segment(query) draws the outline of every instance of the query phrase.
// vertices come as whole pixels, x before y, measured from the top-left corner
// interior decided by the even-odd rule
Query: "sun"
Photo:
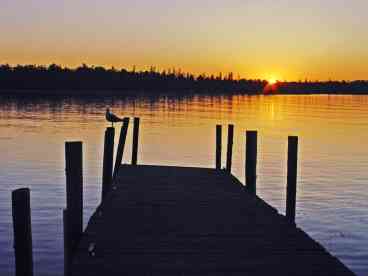
[[[277,79],[274,77],[272,77],[268,79],[268,84],[272,85],[277,83]]]

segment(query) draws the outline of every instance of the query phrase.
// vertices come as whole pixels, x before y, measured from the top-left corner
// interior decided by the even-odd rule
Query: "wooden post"
[[[222,136],[222,126],[220,125],[216,125],[216,169],[219,170],[221,169],[221,160]]]
[[[228,126],[228,136],[227,153],[226,168],[226,172],[230,174],[231,173],[232,161],[232,157],[233,141],[234,129],[234,125],[230,124]]]
[[[256,176],[257,154],[257,131],[247,131],[246,134],[246,173],[245,171],[246,177],[246,184],[251,194],[256,195],[256,180],[257,174]]]
[[[18,189],[12,192],[12,215],[13,219],[14,239],[15,260],[16,270],[16,276],[33,276],[33,263],[32,240],[31,220],[30,203],[30,190],[27,188],[21,188],[23,189]]]
[[[82,146],[82,142],[66,142],[65,145],[66,178],[66,186],[67,208],[67,218],[69,233],[69,237],[71,242],[71,246],[73,250],[78,244],[82,234],[83,230],[83,167]]]
[[[296,199],[297,172],[298,149],[298,137],[294,136],[288,136],[288,148],[287,171],[287,191],[286,214],[286,218],[290,223],[295,224]]]
[[[115,129],[112,127],[108,127],[105,132],[104,145],[103,165],[103,169],[102,190],[102,199],[103,199],[109,190],[112,182],[113,159],[114,146],[114,143]]]
[[[132,165],[137,165],[137,161],[138,147],[138,143],[139,129],[139,125],[140,119],[136,117],[135,119],[134,117],[133,135],[133,140],[132,157]]]
[[[71,247],[70,231],[68,221],[68,214],[66,209],[64,209],[63,212],[63,226],[64,246],[64,276],[69,276],[70,274],[71,254],[72,254],[71,249],[72,245]]]
[[[117,174],[122,161],[124,150],[126,139],[129,121],[129,118],[124,118],[123,120],[123,124],[121,128],[119,142],[117,151],[113,175],[113,179],[115,178]]]

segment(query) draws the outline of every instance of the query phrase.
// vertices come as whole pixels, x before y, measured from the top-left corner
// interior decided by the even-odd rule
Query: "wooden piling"
[[[66,188],[67,210],[67,219],[71,245],[73,250],[78,244],[82,234],[83,230],[83,167],[82,146],[82,142],[66,142],[65,145],[66,179]]]
[[[231,173],[232,161],[232,155],[233,143],[234,129],[234,125],[230,124],[228,126],[228,135],[227,154],[226,167],[226,171],[227,173]]]
[[[219,170],[221,169],[221,163],[222,139],[222,126],[220,125],[216,125],[216,169]]]
[[[256,182],[257,174],[256,176],[257,154],[257,131],[246,131],[246,171],[245,173],[246,177],[246,181],[245,181],[250,193],[254,195],[256,195]]]
[[[32,240],[31,220],[30,201],[30,190],[27,188],[21,188],[23,189],[18,189],[12,192],[12,215],[13,219],[14,239],[15,260],[16,270],[16,276],[33,276],[33,263]]]
[[[109,190],[112,182],[113,165],[113,161],[114,143],[115,129],[112,127],[108,127],[105,132],[104,143],[103,167],[102,191],[102,199],[103,199]]]
[[[294,136],[288,136],[288,142],[287,177],[287,190],[286,213],[286,218],[290,223],[295,224],[296,202],[296,195],[297,175],[297,171],[298,149],[298,137]]]
[[[123,156],[126,139],[129,122],[129,118],[124,118],[123,120],[123,124],[121,128],[119,142],[116,155],[115,164],[113,174],[113,179],[115,178],[121,165]]]
[[[139,128],[139,124],[140,120],[137,116],[135,119],[134,117],[133,135],[133,139],[132,156],[132,165],[137,165],[138,146],[138,144]]]
[[[66,209],[64,209],[63,212],[63,227],[64,247],[64,276],[69,276],[70,274],[71,257],[72,253],[71,250],[72,248],[70,236],[70,231],[68,221],[68,214]]]

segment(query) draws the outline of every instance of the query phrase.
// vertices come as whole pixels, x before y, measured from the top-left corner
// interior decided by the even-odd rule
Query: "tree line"
[[[11,66],[7,65],[0,65],[0,90],[46,90],[55,91],[72,90],[76,91],[80,90],[99,91],[113,90],[118,92],[124,94],[124,91],[142,91],[146,93],[157,93],[162,92],[167,93],[174,92],[172,93],[191,91],[198,93],[202,92],[209,93],[246,93],[251,94],[262,93],[263,89],[268,83],[263,80],[234,79],[232,72],[223,76],[220,72],[218,76],[202,74],[197,76],[174,69],[160,72],[153,67],[148,70],[142,71],[137,71],[133,69],[129,71],[125,69],[118,70],[114,68],[107,69],[100,66],[88,66],[84,64],[78,68],[72,69],[53,64],[48,66],[24,65]]]
[[[267,93],[292,94],[368,94],[368,81],[364,80],[356,80],[354,81],[316,81],[282,82],[278,82],[274,85],[269,85],[265,87],[264,91]]]
[[[278,82],[272,85],[263,80],[255,79],[234,78],[233,73],[213,75],[201,74],[197,76],[174,69],[159,71],[153,66],[148,70],[138,71],[134,68],[130,70],[122,69],[118,70],[114,68],[107,69],[100,66],[88,66],[84,64],[74,69],[52,64],[48,66],[30,65],[20,65],[12,66],[5,64],[0,66],[0,89],[4,94],[4,91],[45,91],[41,94],[55,94],[62,95],[67,92],[72,95],[85,94],[102,95],[113,92],[114,95],[139,92],[152,94],[167,93],[185,93],[189,92],[211,94],[219,93],[266,94],[276,93],[285,94],[368,94],[368,81],[364,80],[348,81],[320,81]],[[37,92],[28,92],[32,94]]]

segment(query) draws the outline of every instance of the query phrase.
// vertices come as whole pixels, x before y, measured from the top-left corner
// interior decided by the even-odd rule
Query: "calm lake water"
[[[11,209],[11,190],[22,187],[31,187],[32,220],[35,267],[36,275],[63,275],[62,210],[65,206],[64,141],[81,140],[84,148],[85,210],[84,215],[87,220],[99,202],[101,191],[103,140],[104,130],[107,124],[104,120],[105,107],[110,106],[114,112],[123,116],[140,116],[141,120],[139,163],[151,164],[214,167],[215,124],[235,124],[233,172],[243,183],[244,179],[244,156],[245,130],[259,130],[258,192],[260,196],[284,214],[285,208],[286,159],[287,135],[299,135],[300,151],[297,205],[297,224],[359,275],[368,275],[368,145],[368,96],[230,96],[222,97],[190,96],[192,97],[122,98],[80,99],[76,98],[50,99],[0,97],[0,275],[13,275],[14,267]],[[124,162],[129,162],[131,149],[131,125]]]

